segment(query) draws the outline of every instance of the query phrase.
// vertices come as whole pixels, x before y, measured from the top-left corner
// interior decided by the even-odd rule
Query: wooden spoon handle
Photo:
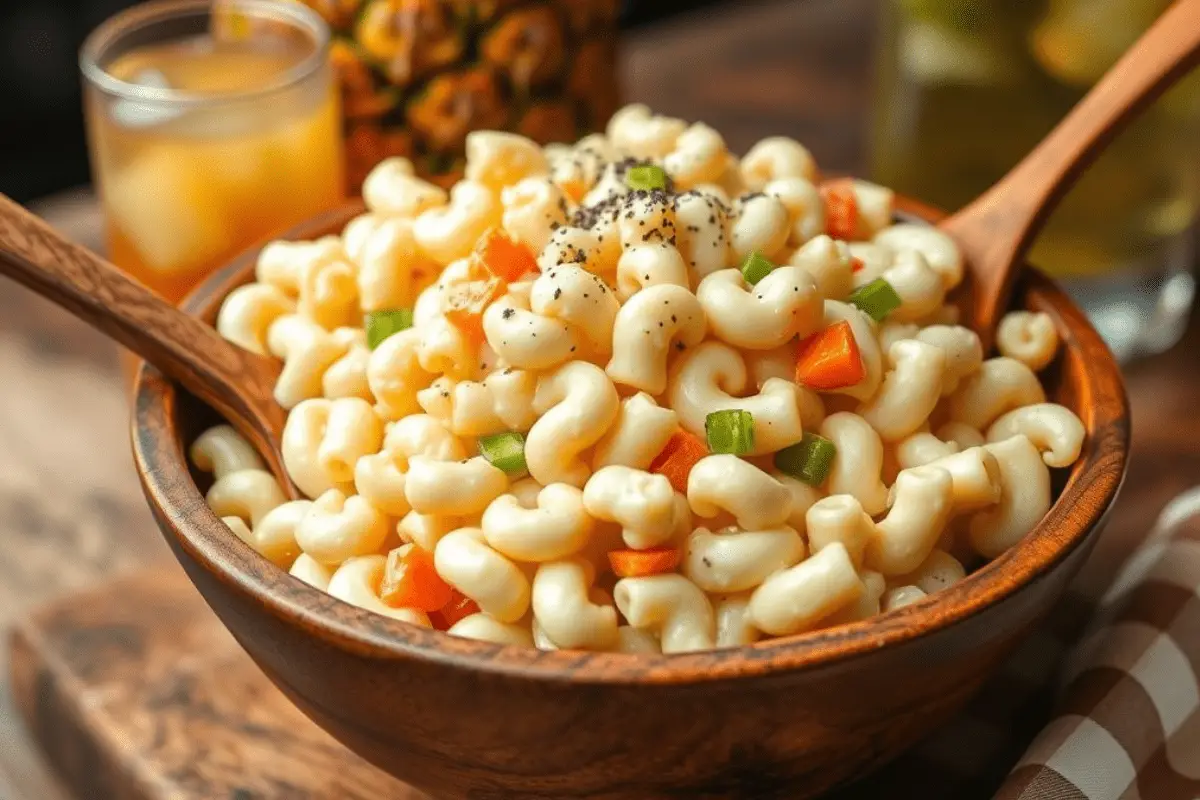
[[[982,334],[990,334],[999,315],[1004,312],[1021,259],[1055,206],[1079,176],[1123,126],[1200,61],[1200,0],[1177,0],[1031,153],[990,189],[940,225],[959,242],[975,277],[973,316]]]
[[[231,422],[256,421],[263,427],[278,423],[281,430],[283,412],[273,400],[272,387],[279,368],[270,360],[247,351],[222,339],[214,329],[174,307],[89,250],[66,240],[47,224],[0,193],[0,272],[33,290],[118,341],[175,380]],[[241,431],[252,436],[260,452],[269,457],[272,448],[269,429]],[[265,398],[265,402],[256,403],[250,398]]]

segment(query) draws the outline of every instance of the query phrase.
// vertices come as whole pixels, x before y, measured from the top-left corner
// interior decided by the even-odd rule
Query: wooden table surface
[[[0,563],[0,631],[39,602],[149,564],[175,570],[143,503],[128,454],[127,412],[114,347],[87,328],[12,284],[0,281],[0,529],[5,547]],[[705,12],[630,36],[622,60],[628,96],[665,112],[707,121],[726,133],[731,146],[741,151],[762,135],[782,132],[807,143],[827,170],[856,171],[862,164],[874,0],[781,0],[767,3],[740,3],[722,10]],[[1195,366],[1200,326],[1193,323],[1184,342],[1171,353],[1136,364],[1127,372],[1135,417],[1132,468],[1122,499],[1088,569],[1088,580],[1103,581],[1111,573],[1115,557],[1144,532],[1166,500],[1200,479],[1200,429],[1194,409],[1200,397],[1200,376]],[[0,800],[66,800],[66,795],[31,744],[13,708],[0,669]],[[39,211],[80,242],[97,245],[99,218],[89,195],[60,196]],[[0,664],[4,659],[5,638],[0,635]]]

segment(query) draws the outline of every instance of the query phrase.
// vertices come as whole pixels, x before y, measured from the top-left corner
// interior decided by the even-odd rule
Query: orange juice
[[[327,63],[321,61],[307,73],[304,65],[324,53],[321,39],[280,35],[277,19],[268,30],[223,39],[206,32],[133,47],[99,64],[107,78],[88,87],[87,107],[93,171],[105,213],[110,259],[166,298],[176,302],[206,275],[241,250],[340,202],[343,194],[343,171],[338,94]]]

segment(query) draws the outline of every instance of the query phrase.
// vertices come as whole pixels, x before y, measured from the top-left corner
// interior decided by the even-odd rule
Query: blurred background
[[[5,109],[4,123],[0,128],[0,191],[23,203],[88,181],[88,170],[77,54],[86,35],[108,17],[136,3],[132,0],[0,0],[0,76],[0,108]],[[731,0],[623,0],[621,26],[630,28]]]

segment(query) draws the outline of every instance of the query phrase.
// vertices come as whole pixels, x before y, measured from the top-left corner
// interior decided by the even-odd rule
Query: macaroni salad
[[[227,425],[207,430],[190,448],[193,465],[213,476],[206,501],[238,537],[295,577],[360,608],[462,637],[543,648],[675,653],[746,644],[870,617],[946,588],[1023,537],[1051,506],[1051,469],[1069,467],[1080,454],[1086,431],[1074,412],[1047,401],[1036,373],[1053,361],[1060,342],[1046,314],[1011,312],[998,329],[998,356],[988,358],[945,297],[963,278],[963,259],[952,240],[931,226],[893,222],[893,193],[858,179],[820,181],[812,155],[793,139],[768,137],[738,159],[715,130],[630,106],[618,112],[604,134],[543,148],[516,134],[482,131],[469,134],[465,178],[448,192],[417,177],[405,159],[382,161],[364,184],[367,210],[335,237],[267,245],[257,263],[256,281],[229,294],[216,325],[227,340],[283,361],[274,396],[290,412],[282,440],[286,468],[307,500],[288,502],[253,450]]]

